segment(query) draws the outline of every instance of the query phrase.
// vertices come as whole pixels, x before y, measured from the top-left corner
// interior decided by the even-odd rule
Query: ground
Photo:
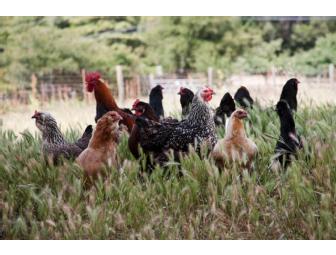
[[[83,183],[83,172],[75,163],[68,161],[61,165],[54,166],[45,161],[40,153],[41,138],[30,118],[36,106],[20,107],[11,112],[1,116],[4,128],[0,130],[0,237],[6,239],[336,239],[336,105],[322,101],[309,105],[309,99],[302,96],[304,90],[303,86],[300,90],[300,105],[295,117],[297,131],[303,138],[304,148],[290,167],[286,170],[270,171],[269,167],[279,132],[279,122],[276,114],[270,107],[275,101],[249,111],[249,116],[245,123],[247,134],[258,146],[258,155],[251,174],[237,166],[228,165],[223,169],[218,169],[211,158],[204,154],[200,157],[194,153],[190,153],[181,163],[179,167],[172,162],[167,169],[157,168],[152,175],[139,178],[139,162],[132,158],[127,148],[127,138],[124,137],[117,150],[123,164],[119,169],[110,168],[106,170],[107,176],[97,181],[95,187],[85,189]],[[93,122],[94,112],[94,105],[81,102],[53,103],[41,109],[51,111],[59,122],[68,140],[77,139],[85,125]],[[269,92],[258,93],[257,89],[251,88],[251,95],[260,99]],[[216,95],[213,105],[215,107],[225,89]],[[224,129],[216,130],[220,138],[224,135]],[[278,96],[281,88],[273,92],[275,100]],[[172,107],[168,110],[177,115],[176,108]],[[228,87],[229,92],[234,92],[235,87]],[[177,173],[179,169],[184,173],[182,177]],[[164,105],[168,108],[168,96]],[[178,106],[177,97],[174,105]]]

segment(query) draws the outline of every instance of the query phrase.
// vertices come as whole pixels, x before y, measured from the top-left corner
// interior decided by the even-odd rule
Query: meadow
[[[85,189],[83,185],[83,172],[75,163],[68,161],[59,166],[54,166],[43,159],[40,152],[41,138],[30,118],[35,106],[2,115],[3,124],[0,130],[0,238],[5,239],[336,239],[336,105],[325,102],[314,104],[307,102],[300,104],[295,117],[297,132],[303,137],[304,149],[299,153],[298,158],[286,171],[270,171],[269,167],[279,133],[279,121],[276,112],[272,110],[271,103],[250,109],[248,120],[244,122],[247,133],[257,144],[259,151],[252,174],[232,164],[223,169],[218,169],[211,158],[191,153],[183,159],[180,166],[171,162],[166,170],[157,167],[152,175],[139,178],[139,162],[132,158],[127,146],[127,137],[123,138],[118,148],[120,158],[124,163],[121,169],[106,168],[107,177],[97,180],[95,188]],[[73,141],[80,136],[84,126],[92,120],[94,115],[94,106],[83,106],[83,102],[54,107],[50,105],[61,119],[60,124],[67,138]],[[16,114],[21,120],[15,123],[5,122]],[[224,128],[216,130],[219,137],[224,137]],[[73,119],[70,125],[65,124],[64,119]],[[178,117],[178,112],[174,108],[171,112]],[[179,168],[183,171],[183,176],[178,175]],[[30,123],[28,128],[20,123]],[[82,112],[76,115],[76,109]],[[15,122],[13,117],[10,122]]]

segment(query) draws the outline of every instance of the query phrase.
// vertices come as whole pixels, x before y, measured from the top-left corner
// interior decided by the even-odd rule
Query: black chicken
[[[292,111],[296,111],[297,109],[297,100],[298,84],[300,83],[297,78],[293,78],[289,80],[288,80],[284,86],[281,93],[280,100],[285,100],[288,104],[290,108]]]
[[[237,103],[242,107],[244,108],[251,107],[252,109],[254,101],[251,97],[249,92],[247,88],[243,86],[241,86],[236,92],[234,96],[235,101],[237,101]]]
[[[201,144],[205,143],[212,149],[216,143],[217,139],[213,114],[208,104],[214,94],[212,89],[205,87],[199,91],[193,100],[190,111],[186,119],[180,122],[170,123],[162,123],[145,119],[140,117],[136,119],[136,125],[138,126],[140,133],[140,144],[145,153],[153,153],[154,159],[159,159],[156,161],[162,164],[167,160],[166,154],[171,148],[176,156],[180,152],[187,152],[191,144],[198,152]]]
[[[300,138],[296,133],[295,124],[292,114],[287,102],[281,99],[276,106],[276,110],[280,120],[280,136],[276,145],[275,152],[276,153],[275,157],[285,169],[291,163],[292,157],[296,155],[297,150],[302,148],[302,142]]]
[[[215,123],[217,126],[221,125],[225,125],[227,117],[228,119],[235,110],[237,108],[235,107],[235,103],[231,95],[227,92],[222,98],[219,106],[216,110],[214,119]]]
[[[181,87],[179,92],[178,93],[180,96],[180,102],[182,109],[182,117],[185,118],[188,114],[190,110],[191,105],[194,95],[194,94],[191,90],[187,88]]]
[[[141,116],[154,121],[159,121],[159,119],[155,113],[153,109],[149,104],[139,100],[140,99],[136,99],[136,100],[133,104],[132,109],[135,113],[136,116]]]
[[[42,133],[42,151],[45,156],[50,156],[55,164],[58,163],[59,159],[63,157],[67,159],[74,159],[87,147],[92,135],[92,126],[90,125],[86,128],[81,138],[74,143],[70,143],[66,141],[57,125],[56,121],[49,113],[39,112],[35,111],[34,115],[31,117],[35,119],[36,126]]]
[[[162,103],[163,98],[162,89],[163,91],[163,87],[160,85],[156,85],[151,91],[149,95],[149,103],[150,105],[153,109],[158,118],[163,118],[164,116],[164,111]]]
[[[135,113],[136,116],[140,117],[157,122],[166,123],[176,123],[179,121],[178,120],[168,117],[170,118],[159,119],[154,112],[152,108],[149,104],[139,100],[140,99],[136,99],[136,100],[133,104],[132,109]],[[137,124],[136,123],[133,127],[133,128],[128,141],[128,145],[131,152],[135,158],[139,158],[140,156],[139,151],[138,149],[140,136],[139,131]]]

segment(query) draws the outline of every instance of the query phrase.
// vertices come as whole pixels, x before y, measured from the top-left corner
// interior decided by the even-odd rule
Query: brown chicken
[[[87,92],[94,92],[95,97],[97,105],[96,108],[96,118],[95,116],[96,123],[107,111],[115,111],[122,117],[121,124],[125,125],[130,133],[135,122],[135,118],[126,110],[119,108],[106,82],[103,80],[98,72],[93,72],[87,74],[85,78],[87,85]]]
[[[121,134],[119,123],[123,118],[115,111],[110,111],[98,120],[96,128],[91,139],[87,148],[77,157],[76,161],[84,170],[87,177],[96,177],[104,167],[105,165],[110,166],[117,166],[117,147]]]
[[[253,160],[257,153],[257,146],[251,139],[247,138],[242,120],[247,117],[247,112],[241,109],[237,109],[237,110],[233,112],[229,120],[228,125],[227,132],[224,138],[219,140],[215,146],[212,155],[216,162],[220,167],[223,167],[226,161],[230,162],[234,161],[239,163],[245,166],[250,171],[252,167]]]

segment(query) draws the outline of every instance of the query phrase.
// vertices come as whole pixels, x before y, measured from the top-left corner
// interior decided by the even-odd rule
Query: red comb
[[[135,108],[140,102],[140,100],[138,99],[136,99],[133,104],[132,109],[136,109]]]
[[[33,114],[32,118],[37,118],[38,117],[40,113],[36,110],[35,109],[34,116]]]
[[[99,80],[101,76],[99,72],[90,72],[92,73],[87,73],[85,77],[85,80],[87,84],[87,90],[88,92],[92,92],[93,91],[95,86],[97,85]]]

